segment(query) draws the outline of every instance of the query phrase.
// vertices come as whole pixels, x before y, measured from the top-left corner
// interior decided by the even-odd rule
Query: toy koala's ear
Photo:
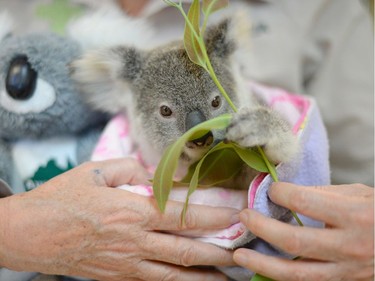
[[[1,12],[0,15],[0,41],[2,40],[9,35],[10,35],[13,30],[13,21],[11,17],[8,12]]]
[[[112,47],[88,52],[81,58],[71,63],[71,75],[84,95],[84,99],[98,109],[115,113],[126,106],[126,92],[130,90],[129,86],[135,78],[137,78],[141,70],[143,62],[143,53],[138,49],[131,47]]]
[[[239,49],[248,48],[251,29],[251,25],[244,15],[238,13],[235,17],[226,19],[215,25],[208,28],[205,33],[205,42],[207,49],[207,51],[210,56],[214,56],[222,58],[227,58]]]

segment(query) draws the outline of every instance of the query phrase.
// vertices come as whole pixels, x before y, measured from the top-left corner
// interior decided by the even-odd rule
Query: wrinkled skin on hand
[[[345,281],[374,280],[374,188],[358,184],[337,186],[309,187],[304,187],[283,183],[276,183],[270,188],[269,195],[272,201],[278,204],[302,214],[324,222],[326,228],[318,229],[289,225],[263,216],[252,210],[245,210],[241,212],[240,219],[254,234],[281,249],[291,254],[303,258],[293,261],[263,255],[247,249],[237,249],[234,254],[234,259],[238,264],[263,275],[281,281],[319,280],[324,281]]]
[[[220,266],[233,265],[232,253],[212,245],[165,233],[169,231],[189,230],[198,233],[203,230],[223,228],[239,221],[238,211],[227,208],[214,208],[190,205],[188,209],[185,226],[181,225],[180,216],[184,203],[168,202],[165,213],[161,214],[157,208],[155,200],[119,189],[111,188],[122,184],[136,184],[145,183],[149,177],[143,168],[132,159],[118,159],[102,162],[94,162],[86,163],[53,179],[36,189],[27,193],[15,195],[0,200],[0,266],[19,271],[36,271],[48,274],[69,275],[81,276],[98,280],[182,280],[226,280],[221,273],[190,267],[196,265],[215,265]]]

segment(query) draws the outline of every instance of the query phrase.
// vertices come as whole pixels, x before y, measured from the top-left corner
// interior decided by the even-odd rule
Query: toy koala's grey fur
[[[138,146],[147,164],[156,165],[166,147],[175,141],[190,128],[199,123],[225,113],[233,112],[221,95],[211,78],[204,69],[191,62],[181,42],[174,42],[167,45],[146,51],[127,46],[121,46],[90,52],[72,64],[72,76],[78,83],[86,94],[84,98],[96,108],[110,113],[125,112],[129,119],[132,138]],[[276,113],[267,107],[246,88],[246,83],[241,79],[240,66],[233,58],[233,54],[242,47],[236,36],[239,23],[234,20],[226,20],[207,30],[205,39],[208,53],[217,76],[235,104],[242,108],[234,116],[233,120],[226,132],[211,132],[204,137],[186,144],[180,160],[180,165],[182,170],[197,160],[216,142],[225,138],[246,147],[263,146],[269,159],[276,163],[288,161],[292,158],[297,150],[297,142],[291,131],[290,125]],[[242,188],[248,188],[247,181],[241,184]],[[251,180],[247,173],[246,178]]]
[[[81,49],[75,41],[49,33],[18,36],[11,35],[9,30],[0,30],[0,181],[0,196],[9,195],[5,182],[13,186],[15,174],[12,156],[12,145],[21,140],[32,140],[39,141],[58,136],[74,135],[78,137],[77,152],[77,158],[78,162],[88,159],[99,132],[98,128],[102,126],[104,120],[104,115],[93,110],[84,103],[71,80],[68,66],[71,61],[81,55]]]

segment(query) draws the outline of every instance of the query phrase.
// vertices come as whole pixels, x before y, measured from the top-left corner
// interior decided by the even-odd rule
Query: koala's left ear
[[[205,33],[205,42],[207,50],[209,56],[214,56],[222,58],[227,58],[239,49],[248,49],[250,44],[249,44],[251,33],[251,26],[249,21],[240,12],[236,16],[226,19],[215,25],[208,28]]]
[[[85,100],[96,108],[102,110],[115,113],[126,107],[126,92],[130,90],[130,85],[135,78],[139,75],[143,62],[143,52],[133,47],[120,46],[87,52],[83,57],[71,63],[71,76],[82,92]]]

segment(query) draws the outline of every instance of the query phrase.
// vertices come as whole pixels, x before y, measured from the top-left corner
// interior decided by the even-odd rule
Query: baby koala
[[[97,109],[110,113],[125,113],[129,121],[132,138],[147,165],[157,165],[165,149],[189,129],[202,122],[226,113],[234,112],[222,96],[208,73],[201,67],[190,61],[182,42],[177,41],[149,50],[142,50],[129,46],[118,46],[89,52],[72,64],[72,76],[84,93],[84,99]],[[292,133],[291,126],[280,115],[269,108],[250,92],[240,73],[241,66],[234,57],[235,53],[243,46],[239,43],[238,24],[233,20],[226,20],[206,30],[205,42],[212,65],[220,82],[234,103],[240,110],[235,114],[226,132],[213,131],[198,139],[187,142],[180,158],[180,169],[184,170],[199,159],[216,143],[224,139],[235,142],[244,147],[262,146],[270,162],[277,163],[290,161],[298,149],[296,137]],[[247,188],[255,173],[248,168],[240,173],[240,183],[232,183],[232,188]]]

